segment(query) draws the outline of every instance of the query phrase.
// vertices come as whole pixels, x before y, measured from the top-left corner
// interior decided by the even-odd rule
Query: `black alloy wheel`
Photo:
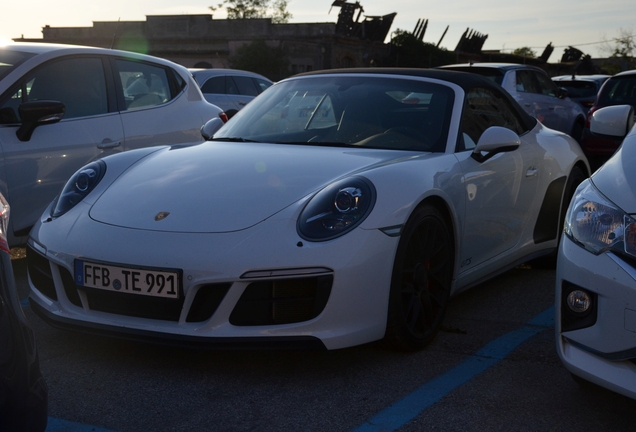
[[[414,211],[407,223],[402,234],[395,259],[392,277],[385,342],[392,348],[409,351],[418,351],[431,342],[441,325],[449,298],[453,269],[454,248],[449,228],[439,211],[430,205],[423,205]]]

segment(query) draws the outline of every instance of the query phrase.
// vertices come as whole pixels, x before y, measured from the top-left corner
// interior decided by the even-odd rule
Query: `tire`
[[[407,222],[399,242],[394,263],[389,298],[387,325],[384,341],[389,348],[406,351],[416,351],[422,349],[432,341],[441,325],[449,298],[453,271],[454,247],[449,227],[440,212],[431,205],[423,205],[415,210]]]

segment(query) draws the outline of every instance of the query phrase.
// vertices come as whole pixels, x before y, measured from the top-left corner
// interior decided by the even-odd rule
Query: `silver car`
[[[501,86],[513,96],[526,112],[536,118],[547,127],[566,133],[580,142],[585,124],[585,113],[580,104],[569,99],[564,91],[555,84],[542,69],[530,65],[499,63],[485,63],[472,63],[443,66],[442,68],[474,73],[487,77]]]
[[[35,222],[71,175],[79,168],[93,160],[122,151],[157,145],[203,141],[199,129],[207,120],[225,115],[220,108],[207,102],[189,73],[184,67],[162,59],[120,51],[95,48],[49,44],[11,43],[0,47],[0,191],[12,205],[12,217],[8,235],[11,246],[21,243]]]

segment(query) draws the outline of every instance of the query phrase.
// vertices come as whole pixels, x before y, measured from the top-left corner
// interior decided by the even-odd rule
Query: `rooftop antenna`
[[[113,49],[115,41],[117,34],[118,29],[120,21],[121,18],[119,17],[117,22],[115,30],[111,44],[110,49]]]

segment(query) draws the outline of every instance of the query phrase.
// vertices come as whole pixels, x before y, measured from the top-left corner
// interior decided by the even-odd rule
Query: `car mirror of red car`
[[[590,121],[590,130],[595,136],[613,139],[622,139],[628,134],[635,124],[634,108],[629,105],[616,105],[602,108],[593,112]]]

